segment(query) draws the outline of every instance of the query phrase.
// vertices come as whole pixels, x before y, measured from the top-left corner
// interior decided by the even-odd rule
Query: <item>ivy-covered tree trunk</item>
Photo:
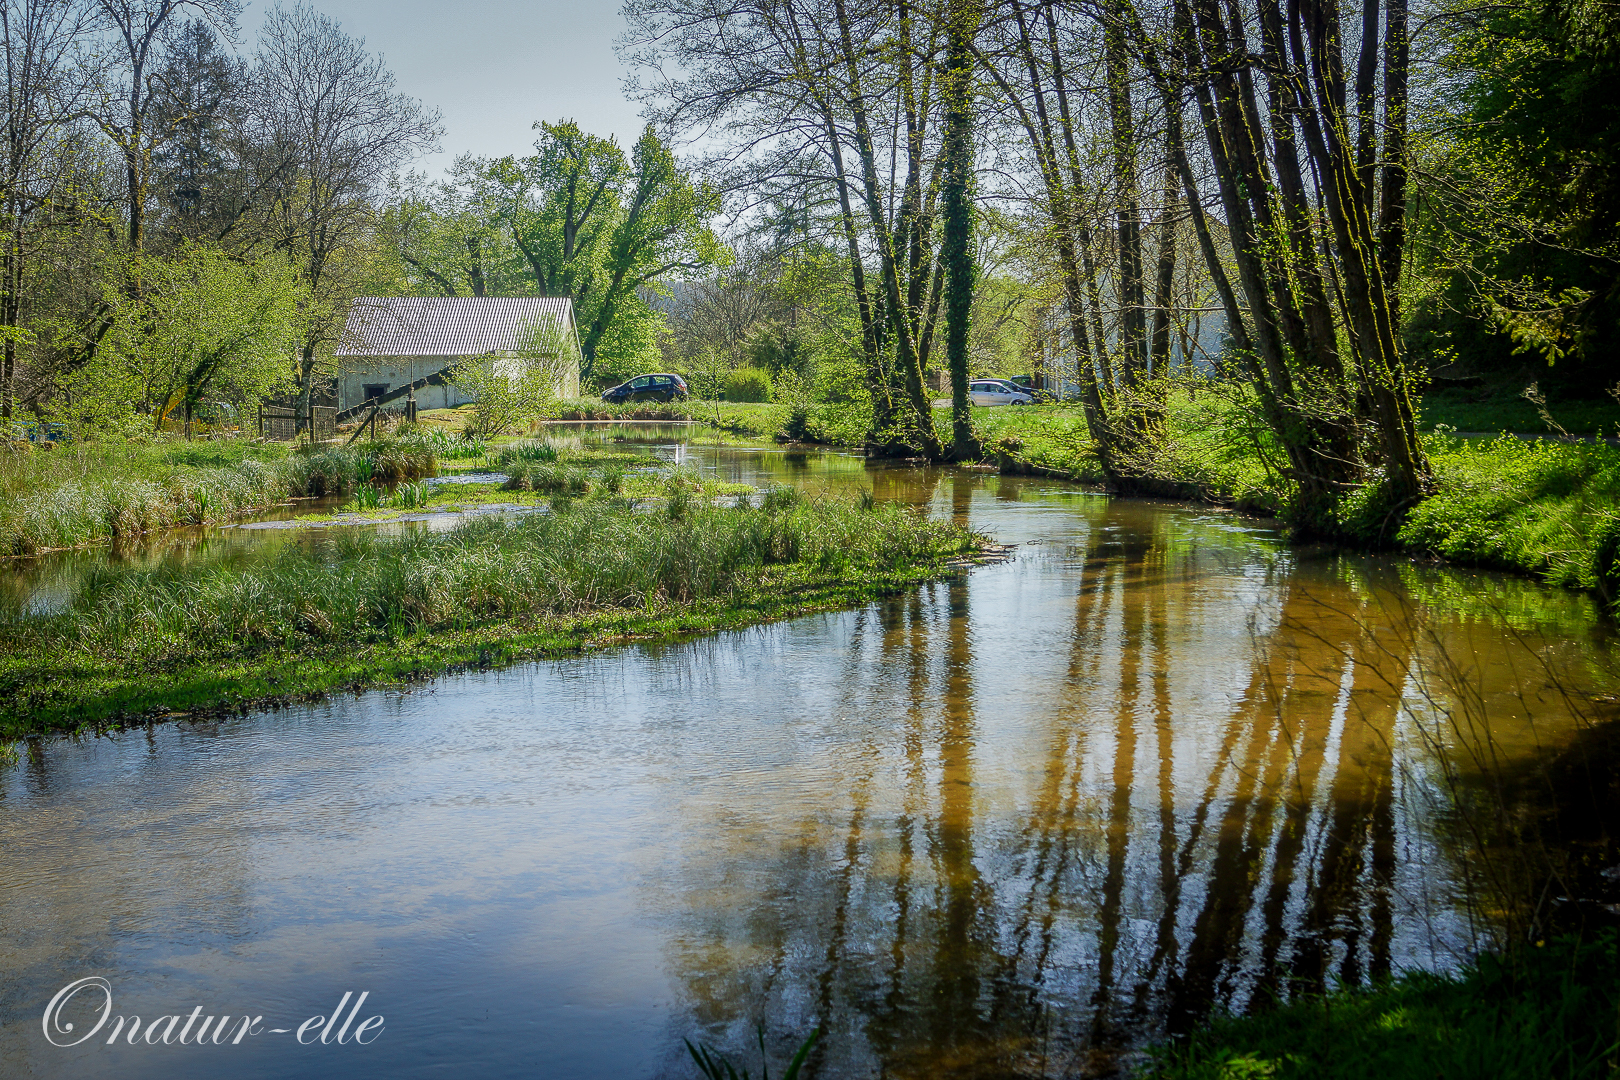
[[[976,269],[972,246],[974,215],[972,195],[974,121],[971,46],[981,15],[976,0],[955,0],[949,11],[944,154],[942,259],[946,273],[945,318],[947,364],[950,377],[952,400],[952,456],[959,461],[977,455],[978,446],[972,430],[968,385],[968,346]]]

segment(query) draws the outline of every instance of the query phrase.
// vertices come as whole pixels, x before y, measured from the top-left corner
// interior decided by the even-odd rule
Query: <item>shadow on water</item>
[[[364,1070],[331,1055],[302,1062],[309,1075],[419,1075],[476,1061],[480,1076],[691,1076],[681,1039],[699,1037],[741,1060],[763,1022],[777,1060],[819,1025],[810,1076],[1049,1077],[1109,1074],[1131,1049],[1225,1009],[1414,966],[1451,967],[1503,926],[1516,886],[1482,876],[1478,854],[1508,837],[1479,838],[1458,810],[1487,795],[1513,821],[1529,786],[1493,785],[1489,764],[1522,771],[1581,742],[1607,689],[1609,641],[1583,600],[1520,582],[1280,546],[1261,525],[1178,507],[1100,498],[1051,481],[882,465],[848,455],[669,442],[670,453],[723,479],[855,491],[947,516],[1018,546],[1018,558],[863,607],[731,634],[445,679],[417,694],[382,692],[228,724],[51,743],[0,775],[0,931],[0,1062],[50,1076],[85,1063],[38,1046],[37,1006],[91,958],[149,998],[220,985],[286,997],[309,970],[360,971],[400,1015]],[[204,1066],[127,1054],[126,1075],[209,1075]],[[134,835],[156,845],[133,865],[114,858]],[[278,1075],[295,1059],[270,1055],[243,1075]],[[475,1017],[514,1009],[518,1027],[490,1029]]]

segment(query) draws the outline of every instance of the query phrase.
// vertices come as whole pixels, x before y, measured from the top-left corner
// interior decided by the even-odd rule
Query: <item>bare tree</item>
[[[0,257],[0,350],[0,417],[12,416],[25,278],[34,248],[36,220],[59,202],[77,156],[69,144],[72,125],[84,103],[85,86],[76,67],[74,51],[91,29],[92,9],[77,0],[0,0],[0,60],[4,65],[3,157],[0,161],[0,210],[4,215],[4,250]]]
[[[373,204],[384,181],[412,156],[435,148],[442,131],[437,113],[395,90],[395,79],[380,57],[367,52],[364,41],[345,34],[337,22],[305,6],[273,8],[264,20],[255,63],[252,110],[259,142],[276,150],[264,163],[282,178],[264,217],[265,235],[297,261],[315,300],[299,361],[300,408],[307,411],[319,350],[338,335],[352,285],[343,272],[341,255],[364,240],[374,221]]]
[[[836,240],[846,248],[874,404],[873,443],[893,451],[912,446],[937,459],[944,454],[923,380],[940,316],[944,279],[937,229],[943,164],[940,152],[944,104],[937,73],[945,51],[943,23],[922,7],[875,0],[754,0],[721,8],[698,0],[635,0],[627,5],[626,56],[653,74],[643,92],[659,120],[675,131],[703,132],[722,147],[711,166],[732,176],[732,190],[831,205]]]
[[[161,88],[151,76],[166,36],[181,13],[189,11],[233,37],[241,5],[239,0],[95,0],[95,11],[111,43],[110,51],[117,61],[101,70],[101,101],[95,116],[103,132],[118,147],[126,173],[127,238],[130,251],[139,252],[144,248],[154,145],[167,134],[152,123]]]

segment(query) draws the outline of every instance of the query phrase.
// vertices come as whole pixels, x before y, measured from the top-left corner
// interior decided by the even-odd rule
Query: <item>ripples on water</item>
[[[460,676],[212,725],[171,725],[99,739],[53,740],[0,775],[0,1074],[51,1076],[692,1076],[680,1039],[699,1036],[742,1057],[761,1021],[781,1062],[807,1032],[825,1026],[815,1076],[1066,1076],[1109,1068],[1115,1052],[1263,996],[1415,966],[1451,967],[1473,947],[1481,924],[1435,733],[1453,699],[1442,673],[1457,664],[1502,760],[1526,760],[1569,739],[1577,720],[1546,677],[1596,689],[1605,648],[1583,599],[1514,581],[1283,547],[1274,534],[1228,515],[1092,496],[1052,481],[869,466],[856,457],[687,447],[678,456],[731,480],[874,489],[1020,545],[1017,558],[877,604],[712,637]],[[113,982],[116,1014],[253,1012],[294,1024],[363,989],[387,1030],[371,1047],[297,1047],[283,1034],[234,1048],[48,1047],[39,1033],[43,1004],[66,981],[95,973]]]

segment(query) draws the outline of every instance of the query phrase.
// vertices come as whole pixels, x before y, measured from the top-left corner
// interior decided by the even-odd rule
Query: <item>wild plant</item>
[[[383,502],[384,494],[380,489],[367,484],[356,488],[349,499],[341,509],[346,512],[362,512],[379,508]]]
[[[499,471],[515,464],[536,462],[553,463],[557,461],[559,456],[557,447],[548,441],[519,443],[503,447],[491,457],[491,465]]]
[[[681,517],[637,512],[621,503],[580,502],[564,513],[467,520],[449,532],[386,536],[340,529],[319,549],[290,544],[272,561],[241,566],[109,567],[88,579],[67,611],[6,628],[7,644],[148,660],[235,655],[271,648],[384,640],[523,616],[571,615],[600,610],[639,610],[712,600],[721,603],[795,564],[814,574],[828,561],[857,570],[862,578],[948,559],[978,543],[971,533],[891,506],[863,513],[847,502],[828,500],[777,513],[723,509],[691,499]]]
[[[724,1055],[701,1043],[695,1045],[689,1040],[683,1040],[691,1056],[705,1080],[750,1080],[750,1075],[746,1067],[739,1069]],[[821,1032],[818,1028],[797,1049],[783,1074],[783,1080],[796,1080]],[[763,1024],[755,1030],[761,1055],[761,1080],[770,1080],[769,1061],[766,1050]]]
[[[430,492],[426,483],[418,481],[399,484],[390,495],[388,501],[389,505],[399,508],[410,509],[422,507],[427,503]]]

